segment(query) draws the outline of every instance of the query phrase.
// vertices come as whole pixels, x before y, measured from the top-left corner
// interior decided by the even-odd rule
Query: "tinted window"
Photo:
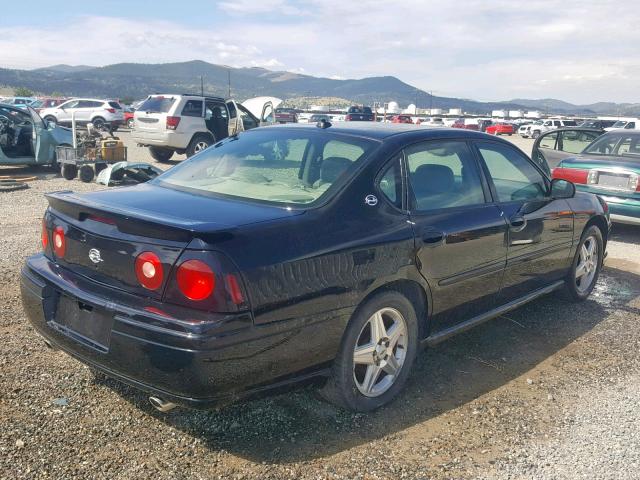
[[[636,149],[635,146],[640,139],[640,135],[631,135],[628,133],[609,133],[603,135],[585,149],[583,153],[591,155],[611,155],[624,154],[628,152],[634,154]]]
[[[238,109],[241,119],[243,123],[244,130],[249,130],[258,126],[256,119],[249,113],[247,109],[240,105],[238,105]]]
[[[156,96],[152,96],[143,102],[138,109],[139,110],[144,112],[153,113],[166,113],[170,110],[174,103],[176,99],[173,97]]]
[[[182,110],[181,114],[182,116],[201,117],[202,113],[203,101],[201,100],[188,100],[185,104]]]
[[[561,133],[559,148],[558,149],[568,153],[573,153],[575,154],[580,153],[594,140],[600,135],[595,132],[565,131]]]
[[[122,109],[121,105],[117,102],[113,101],[109,101],[108,103],[110,107],[116,109],[116,110],[120,110]]]
[[[386,170],[379,182],[379,187],[380,189],[390,202],[398,208],[402,208],[402,181],[400,163],[400,159],[395,159]]]
[[[96,101],[87,101],[85,106],[84,104],[83,107],[90,108],[95,108],[104,107],[104,102]],[[106,107],[104,108],[108,108],[110,107]]]
[[[495,187],[499,202],[505,202],[546,198],[547,182],[543,176],[532,164],[528,159],[517,150],[506,145],[498,144],[480,143],[478,147]]]
[[[425,211],[484,203],[485,199],[478,170],[473,156],[464,142],[452,141],[431,141],[408,147],[405,152],[407,160],[409,179],[415,199],[417,211]]]
[[[544,136],[541,140],[539,146],[540,148],[555,149],[556,147],[556,142],[558,135],[557,131]]]
[[[295,131],[284,129],[257,129],[219,143],[166,172],[156,179],[164,185],[205,195],[224,195],[277,203],[308,205],[327,197],[340,189],[356,166],[378,143],[372,140],[327,134],[310,129]]]

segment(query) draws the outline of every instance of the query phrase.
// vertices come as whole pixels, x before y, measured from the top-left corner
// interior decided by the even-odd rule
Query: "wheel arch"
[[[585,225],[581,234],[581,237],[587,229],[591,226],[595,225],[601,232],[602,237],[603,241],[603,248],[606,252],[606,247],[608,239],[608,224],[605,218],[601,215],[597,215],[589,219]]]
[[[212,132],[208,131],[196,131],[192,136],[189,141],[189,145],[192,143],[197,136],[202,135],[209,137],[212,141],[213,142],[212,144],[216,142],[215,136],[214,136]]]

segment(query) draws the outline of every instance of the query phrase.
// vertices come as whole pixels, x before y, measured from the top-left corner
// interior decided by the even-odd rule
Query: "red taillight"
[[[108,108],[106,109],[109,113],[114,114],[116,113],[116,110],[113,108]]]
[[[349,114],[345,116],[345,121],[352,121],[352,116]]]
[[[180,117],[174,116],[167,116],[166,119],[166,129],[171,130],[176,130],[180,122]]]
[[[227,274],[225,278],[226,280],[226,287],[229,294],[234,304],[239,305],[244,304],[244,299],[241,288],[239,284],[236,276],[232,274]]]
[[[44,218],[43,217],[42,222],[41,241],[43,250],[46,250],[48,245],[49,240],[48,237],[48,232],[46,226],[46,222]]]
[[[151,290],[156,290],[161,287],[163,280],[163,269],[162,264],[159,258],[155,253],[147,251],[139,254],[135,261],[135,271],[137,279],[144,288]]]
[[[186,260],[178,267],[176,276],[178,287],[181,293],[190,300],[199,301],[206,299],[213,293],[215,286],[215,276],[211,268],[205,263],[199,260]]]
[[[55,253],[58,258],[63,258],[65,254],[66,248],[66,242],[65,235],[64,231],[62,227],[59,226],[54,229],[53,234],[53,248]]]
[[[103,223],[111,225],[116,225],[115,221],[109,218],[100,216],[92,215],[88,215],[87,219],[88,219],[101,223]]]
[[[587,184],[588,175],[589,171],[580,169],[564,168],[559,167],[552,170],[552,178],[556,179],[555,178],[567,180],[573,183],[582,184]]]

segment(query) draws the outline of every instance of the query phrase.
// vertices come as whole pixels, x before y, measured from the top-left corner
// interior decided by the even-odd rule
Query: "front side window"
[[[527,158],[517,150],[507,145],[482,142],[477,145],[493,183],[500,202],[523,201],[546,198],[548,187],[547,182],[543,175],[539,172]]]
[[[480,204],[485,202],[482,184],[475,160],[466,143],[461,141],[429,141],[411,146],[405,150],[409,181],[415,200],[415,208],[419,211],[427,211]]]
[[[539,146],[540,148],[555,149],[556,147],[556,142],[558,137],[558,133],[557,132],[553,132],[544,136],[541,141]]]
[[[561,146],[560,150],[569,153],[577,154],[581,152],[594,140],[600,135],[595,132],[571,131],[564,131],[561,133],[560,142]]]
[[[161,185],[197,194],[217,196],[221,195],[280,204],[307,205],[318,203],[331,196],[343,186],[359,163],[378,145],[376,141],[357,137],[330,135],[312,130],[293,131],[289,130],[256,129],[228,139],[217,144],[166,172],[155,180]]]

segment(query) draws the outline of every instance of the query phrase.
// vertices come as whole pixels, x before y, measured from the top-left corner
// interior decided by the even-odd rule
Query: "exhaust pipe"
[[[148,399],[152,406],[157,410],[164,413],[168,412],[177,407],[176,403],[169,402],[155,396],[150,396]]]

